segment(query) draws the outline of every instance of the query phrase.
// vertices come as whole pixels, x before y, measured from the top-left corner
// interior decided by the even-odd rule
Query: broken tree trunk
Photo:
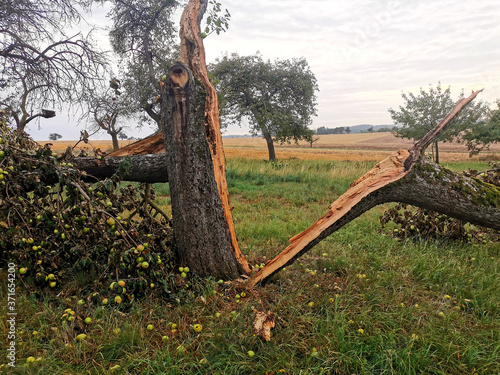
[[[180,61],[184,62],[196,78],[201,81],[206,90],[204,121],[206,138],[208,142],[213,164],[213,170],[231,239],[231,246],[235,256],[245,273],[250,273],[250,268],[238,245],[231,209],[229,202],[229,197],[226,176],[226,163],[223,148],[219,119],[219,108],[218,97],[215,89],[209,79],[206,65],[205,52],[201,36],[200,27],[200,23],[207,6],[207,0],[190,0],[186,6],[181,18],[179,35],[181,39]]]
[[[204,130],[205,104],[205,89],[193,76],[188,68],[179,61],[171,67],[161,88],[162,105],[160,125],[164,133],[172,206],[172,216],[175,245],[179,261],[182,265],[189,266],[193,272],[199,276],[212,276],[217,278],[232,279],[240,275],[239,265],[231,249],[231,242],[216,182],[214,178],[212,160]]]
[[[161,154],[151,154],[124,156],[107,156],[99,160],[94,157],[76,157],[70,161],[79,169],[86,172],[89,177],[88,181],[97,180],[101,180],[110,177],[119,171],[121,164],[125,171],[122,177],[123,181],[131,181],[151,183],[168,182],[167,161],[167,155],[163,153]]]
[[[316,244],[365,212],[379,204],[391,202],[402,202],[429,209],[472,223],[500,230],[500,188],[444,169],[436,165],[421,159],[422,152],[429,143],[444,130],[453,117],[481,91],[477,91],[470,96],[459,101],[451,113],[408,151],[401,150],[379,163],[371,170],[352,184],[348,190],[329,207],[329,212],[306,230],[290,239],[290,245],[248,281],[252,285],[263,282],[283,268],[291,264],[303,254],[313,248]]]

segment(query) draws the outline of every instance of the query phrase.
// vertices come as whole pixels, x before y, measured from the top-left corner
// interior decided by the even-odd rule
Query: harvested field
[[[318,135],[319,140],[314,143],[314,147],[310,148],[309,144],[301,142],[298,146],[294,144],[276,145],[277,158],[286,159],[294,158],[306,160],[318,159],[331,160],[378,161],[383,159],[393,152],[401,148],[408,149],[412,146],[412,142],[398,138],[389,133],[363,133],[359,134]],[[255,159],[267,159],[268,155],[265,139],[260,138],[241,137],[243,138],[223,138],[226,158],[239,157]],[[440,157],[442,161],[453,161],[470,160],[466,146],[453,142],[440,143]],[[487,159],[498,160],[500,156],[500,144],[491,145],[490,151],[482,153],[480,157],[475,157],[472,159]],[[78,141],[53,141],[51,142],[41,142],[39,144],[52,143],[55,151],[65,150],[68,145],[74,145]],[[92,146],[107,152],[111,152],[111,141],[97,140],[99,141],[91,141]],[[91,146],[81,143],[76,148],[91,150]],[[121,148],[135,141],[120,141]]]

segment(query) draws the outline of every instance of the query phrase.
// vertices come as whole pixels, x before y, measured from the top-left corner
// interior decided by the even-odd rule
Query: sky
[[[251,55],[259,52],[264,59],[290,59],[296,57],[305,57],[317,79],[320,90],[317,94],[317,114],[310,128],[349,126],[360,124],[385,125],[393,124],[387,109],[402,106],[401,92],[418,92],[420,87],[436,86],[439,82],[445,87],[450,86],[452,93],[456,98],[463,88],[466,95],[473,90],[484,89],[477,99],[493,103],[500,95],[500,2],[495,0],[336,0],[219,0],[231,15],[228,32],[218,35],[212,34],[204,40],[207,61],[211,62],[225,53],[237,53],[241,55]],[[84,125],[65,115],[50,119],[41,119],[40,123],[30,126],[29,132],[35,139],[46,140],[51,132],[58,132],[65,139],[77,139]],[[97,9],[88,21],[104,27],[109,23],[103,9]],[[225,134],[248,134],[249,128],[236,126],[228,129]],[[141,138],[148,135],[154,130],[144,128],[126,133]],[[104,29],[98,38],[104,46],[107,42],[107,33]],[[103,133],[93,138],[104,139],[110,136]]]

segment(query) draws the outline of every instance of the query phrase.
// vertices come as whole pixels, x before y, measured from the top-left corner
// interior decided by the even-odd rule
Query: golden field
[[[356,134],[322,135],[316,137],[319,138],[311,148],[309,144],[302,142],[298,145],[292,144],[276,145],[276,154],[279,159],[286,159],[295,158],[299,159],[350,160],[355,161],[382,160],[391,153],[401,148],[408,149],[412,146],[412,142],[398,138],[389,133],[361,133]],[[243,138],[223,138],[225,153],[227,158],[239,157],[257,159],[268,159],[268,154],[265,139],[256,137],[247,137]],[[453,161],[470,160],[465,146],[452,142],[444,143],[440,142],[440,160],[445,161]],[[66,149],[68,145],[74,146],[78,141],[55,141],[43,142],[39,144],[52,143],[52,150],[61,151]],[[482,153],[480,157],[486,159],[498,159],[500,155],[500,144],[491,145],[490,151]],[[92,146],[106,152],[111,151],[111,140],[90,141]],[[79,143],[76,148],[91,151],[92,147],[83,143]],[[119,141],[122,148],[133,141]]]

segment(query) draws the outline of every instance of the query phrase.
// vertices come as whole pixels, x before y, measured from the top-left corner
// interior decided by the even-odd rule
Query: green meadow
[[[390,227],[381,228],[380,217],[390,205],[384,205],[369,211],[323,241],[292,265],[281,271],[266,285],[249,290],[243,283],[191,279],[183,300],[170,301],[153,298],[137,301],[124,311],[108,305],[77,304],[81,296],[63,295],[47,295],[42,299],[34,299],[18,279],[16,298],[17,317],[16,368],[6,366],[6,339],[2,340],[2,372],[8,374],[235,374],[500,374],[500,243],[490,241],[465,243],[443,239],[400,240],[391,236]],[[241,249],[253,266],[257,267],[275,256],[287,246],[289,238],[301,232],[327,212],[327,206],[346,190],[350,183],[374,166],[375,162],[356,162],[289,159],[272,162],[239,158],[229,158],[227,175],[235,223]],[[252,333],[254,310],[274,312],[276,325],[271,332],[271,340],[266,342]],[[168,186],[156,184],[156,201],[169,211]],[[448,168],[458,171],[468,168],[487,169],[487,163],[448,163]],[[63,318],[66,309],[73,311],[76,318],[70,321]],[[7,317],[7,302],[0,306],[0,315]],[[0,324],[3,333],[9,331],[5,317]],[[74,336],[82,333],[87,335],[85,340],[77,341]],[[7,301],[6,289],[1,287],[1,300]],[[7,284],[7,271],[2,270],[2,281]],[[83,284],[88,276],[80,274],[78,282]],[[202,328],[199,333],[192,327],[199,323]],[[90,325],[82,321],[91,316]]]

